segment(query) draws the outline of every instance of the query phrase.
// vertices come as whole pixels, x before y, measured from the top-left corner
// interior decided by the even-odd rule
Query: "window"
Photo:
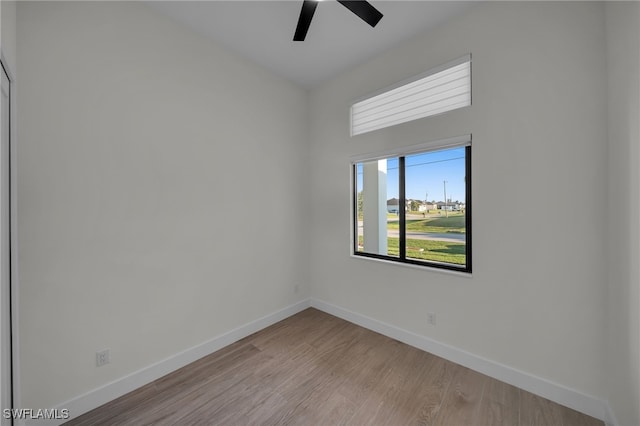
[[[431,116],[471,105],[471,56],[467,55],[463,57],[431,70],[418,76],[400,83],[391,88],[384,89],[380,93],[368,96],[363,100],[354,103],[351,108],[351,132],[352,136],[410,121]]]
[[[353,255],[467,272],[471,272],[471,139],[467,136],[410,148],[398,152],[352,161],[353,185]]]

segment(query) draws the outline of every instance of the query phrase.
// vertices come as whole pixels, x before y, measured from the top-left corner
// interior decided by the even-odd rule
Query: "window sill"
[[[356,259],[377,262],[405,268],[417,269],[417,270],[441,273],[469,279],[472,278],[472,273],[469,272],[459,271],[448,269],[434,267],[427,265],[419,265],[408,263],[400,262],[372,257],[364,256],[357,255],[352,253],[350,257]]]

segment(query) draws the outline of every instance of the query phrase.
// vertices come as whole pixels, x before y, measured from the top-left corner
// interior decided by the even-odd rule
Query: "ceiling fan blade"
[[[312,19],[318,4],[318,2],[313,0],[304,0],[302,6],[298,22],[294,36],[293,41],[304,41]]]
[[[339,3],[357,15],[365,22],[373,27],[382,19],[382,13],[377,9],[371,5],[368,1],[360,0],[338,0],[338,4]]]
[[[374,28],[383,16],[384,15],[380,12],[368,2],[363,0],[338,0],[338,2],[347,8]]]

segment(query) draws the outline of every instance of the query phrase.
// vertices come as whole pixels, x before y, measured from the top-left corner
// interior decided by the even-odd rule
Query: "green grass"
[[[406,220],[406,227],[407,231],[434,233],[465,233],[466,229],[465,216],[458,214],[454,215],[452,214],[448,217],[437,217],[421,219]],[[387,227],[389,229],[399,229],[399,222],[388,222]]]
[[[398,218],[398,214],[394,213],[387,213],[387,218],[389,219]],[[359,220],[363,220],[363,212],[359,211],[357,215],[357,219]]]
[[[407,239],[407,258],[414,259],[448,263],[459,265],[466,265],[465,244],[439,241]],[[388,238],[388,256],[399,256],[399,238]],[[359,236],[359,245],[363,245],[363,237]]]

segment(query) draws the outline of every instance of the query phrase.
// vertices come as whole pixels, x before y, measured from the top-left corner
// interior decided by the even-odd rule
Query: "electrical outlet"
[[[296,295],[299,291],[299,285],[297,284],[295,285],[294,286],[294,292]]]
[[[431,313],[427,313],[427,321],[429,325],[435,326],[436,324],[436,315],[437,314],[429,312]]]
[[[110,349],[106,349],[101,351],[96,352],[96,367],[100,367],[106,364],[110,363]]]

